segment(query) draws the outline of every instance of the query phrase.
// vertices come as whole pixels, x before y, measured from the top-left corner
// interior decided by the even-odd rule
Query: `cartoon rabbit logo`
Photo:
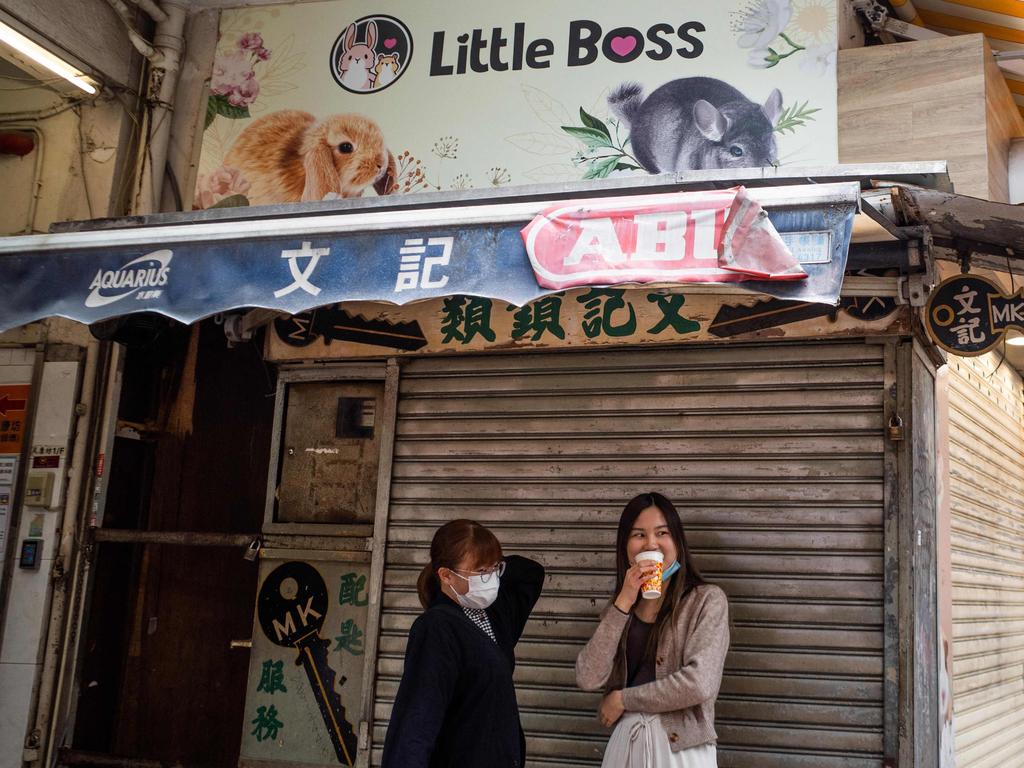
[[[336,40],[331,53],[331,68],[335,81],[343,88],[351,93],[364,94],[380,91],[394,84],[408,67],[412,54],[412,38],[406,26],[394,17],[376,15],[362,18],[348,24]]]
[[[377,39],[377,27],[375,21],[369,21],[365,28],[365,42],[357,42],[357,27],[354,23],[349,25],[344,34],[344,46],[338,64],[342,85],[350,90],[359,91],[369,91],[373,86],[375,75],[374,70],[378,56],[373,49]]]

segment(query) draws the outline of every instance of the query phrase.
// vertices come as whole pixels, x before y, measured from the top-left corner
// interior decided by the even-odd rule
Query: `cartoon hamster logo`
[[[393,17],[382,15],[374,15],[361,18],[349,24],[335,42],[331,52],[331,72],[336,82],[347,91],[354,93],[371,93],[384,90],[399,79],[409,66],[413,50],[412,36],[405,24]]]
[[[84,302],[86,307],[93,308],[105,306],[126,298],[134,294],[141,300],[158,298],[168,281],[170,270],[170,264],[173,254],[172,250],[158,250],[139,257],[114,270],[98,270],[89,287],[91,291]]]

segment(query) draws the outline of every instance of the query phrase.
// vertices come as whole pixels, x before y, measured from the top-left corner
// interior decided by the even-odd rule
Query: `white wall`
[[[25,570],[14,567],[0,656],[0,768],[17,768],[21,765],[23,745],[28,730],[32,698],[41,664],[51,592],[51,574],[63,510],[59,507],[44,508],[22,506],[20,530],[10,543],[8,555],[14,555],[22,539],[29,537],[32,524],[42,522],[43,556],[39,570]],[[38,399],[39,405],[31,435],[32,445],[64,445],[65,456],[57,469],[46,470],[54,475],[55,488],[61,489],[66,474],[73,413],[77,393],[79,362],[46,362],[44,366]],[[60,504],[62,497],[58,490],[54,502]]]
[[[51,116],[48,111],[61,109],[63,102],[59,95],[45,87],[27,88],[25,82],[0,77],[3,98],[0,107],[0,129],[32,130],[39,138],[35,151],[24,157],[0,156],[0,175],[5,181],[0,190],[0,234],[45,232],[54,221],[96,218],[111,215],[112,198],[117,196],[118,154],[125,114],[119,102],[109,101],[81,105],[80,110],[68,110]],[[39,195],[34,214],[29,217],[32,194]]]

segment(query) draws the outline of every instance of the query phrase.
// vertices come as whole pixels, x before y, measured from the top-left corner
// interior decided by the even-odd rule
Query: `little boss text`
[[[698,35],[706,30],[701,22],[689,21],[676,26],[666,23],[654,24],[645,31],[624,25],[605,32],[599,23],[587,20],[576,20],[569,24],[566,58],[567,67],[590,65],[601,56],[615,63],[627,63],[643,55],[655,61],[665,60],[675,55],[688,59],[696,58],[702,54],[704,46]],[[430,69],[430,76],[443,76],[473,72],[520,70],[524,68],[543,69],[550,67],[556,49],[553,40],[546,38],[527,39],[525,22],[515,23],[510,38],[501,27],[494,27],[488,34],[481,28],[457,36],[454,54],[446,48],[446,31],[437,31],[433,34]]]

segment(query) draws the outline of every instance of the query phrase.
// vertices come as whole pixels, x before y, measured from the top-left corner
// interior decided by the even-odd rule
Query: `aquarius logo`
[[[155,299],[161,295],[163,286],[169,281],[170,264],[173,254],[172,250],[159,250],[139,257],[114,270],[98,270],[90,285],[91,292],[85,300],[85,306],[91,308],[103,307],[136,294],[138,299]]]

